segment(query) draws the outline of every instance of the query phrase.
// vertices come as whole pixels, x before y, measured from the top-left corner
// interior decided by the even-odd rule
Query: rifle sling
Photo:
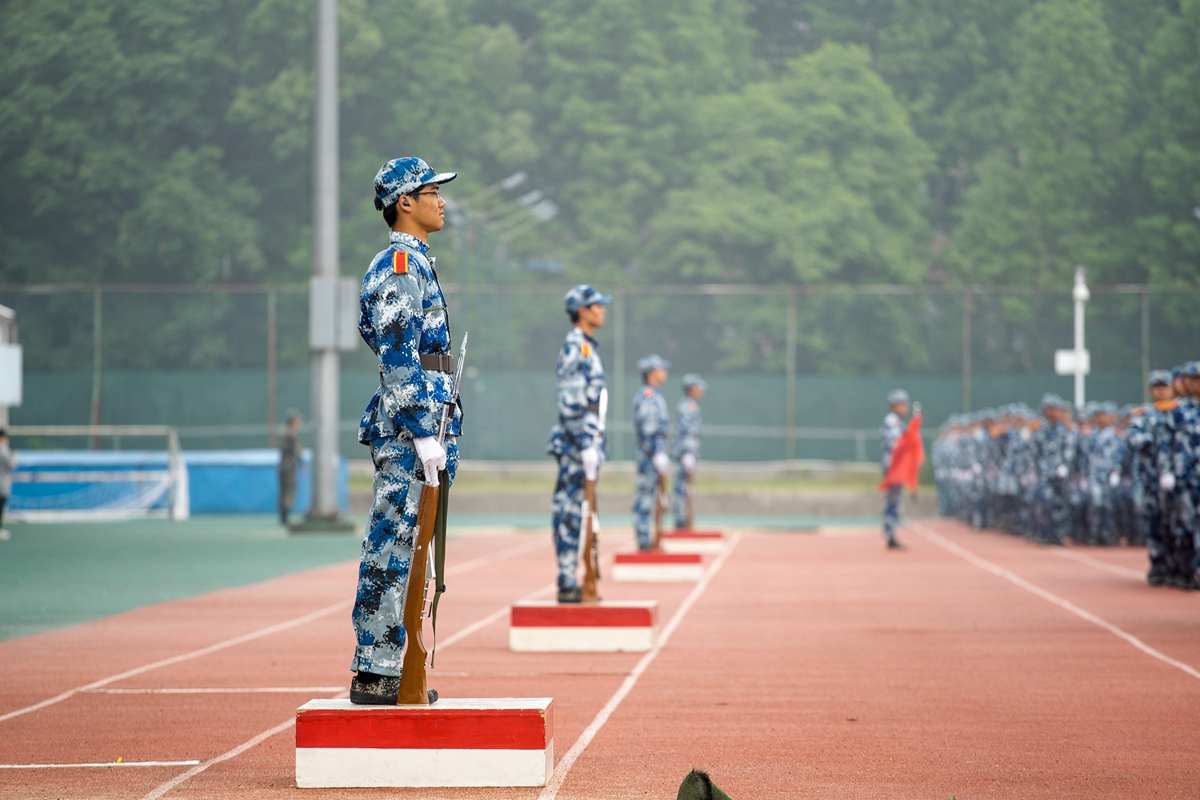
[[[442,594],[446,589],[444,574],[446,555],[448,494],[450,482],[446,470],[441,470],[438,477],[440,486],[436,521],[434,527],[435,592],[431,606],[431,628],[434,640],[433,648],[430,653],[430,667],[433,669],[437,643],[436,625],[438,605]]]

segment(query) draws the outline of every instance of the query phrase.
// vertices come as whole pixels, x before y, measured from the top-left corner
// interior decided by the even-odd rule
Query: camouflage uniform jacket
[[[885,476],[890,465],[892,453],[900,437],[904,431],[904,425],[902,419],[894,412],[889,412],[885,417],[880,429],[881,459],[881,471]]]
[[[376,256],[366,273],[360,295],[360,334],[379,359],[380,386],[368,404],[360,423],[359,441],[365,445],[379,438],[422,438],[437,436],[444,404],[453,399],[453,377],[452,373],[423,369],[420,356],[450,355],[452,346],[445,300],[431,261],[427,256],[427,244],[408,234],[393,231],[390,235],[391,245]],[[457,404],[447,430],[448,437],[461,435],[462,404]]]
[[[666,401],[655,387],[645,384],[639,390],[634,399],[633,417],[638,443],[639,452],[646,457],[651,457],[659,453],[667,453],[668,449],[667,444],[670,422]]]
[[[602,451],[604,446],[603,423],[599,415],[602,394],[606,393],[604,369],[595,340],[578,327],[573,327],[566,337],[558,358],[556,368],[558,419],[551,429],[547,450],[550,455],[564,455],[568,453],[578,453],[584,449],[595,446]]]
[[[700,437],[702,422],[702,417],[699,403],[693,398],[685,394],[681,399],[677,407],[677,416],[674,440],[672,446],[672,456],[677,460],[683,455],[689,453],[698,459],[700,455]]]

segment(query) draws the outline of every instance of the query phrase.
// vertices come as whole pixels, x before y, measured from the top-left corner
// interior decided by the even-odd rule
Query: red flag
[[[889,486],[906,485],[911,492],[915,492],[918,484],[919,470],[925,459],[925,452],[920,430],[923,417],[917,412],[910,420],[906,429],[896,443],[886,475],[879,485],[880,490],[886,490]]]

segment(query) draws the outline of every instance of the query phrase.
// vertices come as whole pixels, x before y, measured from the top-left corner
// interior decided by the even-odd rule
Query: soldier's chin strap
[[[433,646],[430,651],[430,667],[433,668],[437,645],[436,623],[438,606],[441,596],[446,590],[444,579],[447,536],[447,519],[449,480],[447,470],[441,470],[438,475],[439,491],[437,514],[434,527],[435,593],[430,607],[431,630],[433,634]]]

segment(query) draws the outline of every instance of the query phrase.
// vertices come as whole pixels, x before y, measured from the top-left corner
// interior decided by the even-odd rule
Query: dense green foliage
[[[559,216],[499,246],[474,224],[443,240],[444,277],[539,280],[534,271],[491,264],[495,252],[566,263],[563,281],[587,278],[598,282],[1011,283],[1065,286],[1075,264],[1087,264],[1095,282],[1196,283],[1200,236],[1200,0],[389,0],[340,0],[343,271],[357,273],[383,242],[383,226],[371,204],[371,177],[385,158],[412,153],[463,175],[448,193],[477,213],[479,192],[520,169],[531,175],[524,187],[490,195],[494,210],[534,187],[555,201]],[[8,0],[0,5],[0,281],[295,282],[309,273],[311,0]],[[800,318],[801,368],[842,371],[921,347],[922,330],[895,328],[911,313],[894,307],[857,326],[855,352],[827,357],[829,326],[852,321],[834,302]],[[718,322],[739,321],[738,337],[705,331],[727,367],[780,367],[781,317],[769,305],[729,302],[714,310]],[[190,347],[193,333],[235,313],[230,303],[171,312],[152,330],[177,364],[229,363],[231,346]],[[1035,311],[1016,302],[1004,314],[1019,324]],[[929,369],[928,357],[908,354],[905,369]],[[926,329],[944,325],[929,311]]]

